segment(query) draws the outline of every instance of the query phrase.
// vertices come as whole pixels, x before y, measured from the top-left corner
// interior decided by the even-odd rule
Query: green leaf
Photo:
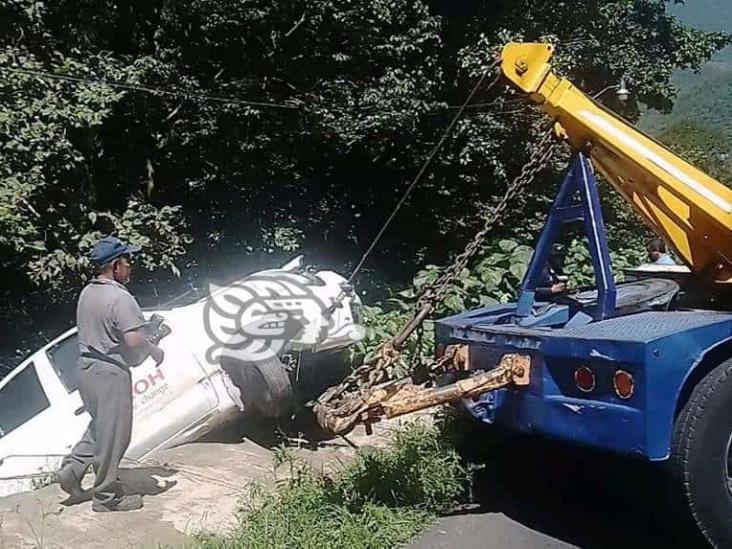
[[[506,253],[492,253],[485,259],[486,263],[492,266],[497,266],[503,264],[509,260],[510,255]]]
[[[455,294],[451,294],[446,297],[444,301],[444,305],[453,312],[459,312],[465,310],[465,304],[462,298]]]
[[[471,289],[480,287],[481,289],[484,285],[480,279],[473,277],[467,277],[461,281],[463,289],[467,291]]]
[[[504,252],[510,252],[514,250],[518,245],[518,243],[513,240],[501,240],[498,244],[499,248]]]
[[[500,269],[496,268],[489,268],[491,269],[486,269],[481,273],[480,278],[489,288],[493,287],[497,287],[501,282],[503,278],[505,270]]]
[[[524,276],[527,269],[526,264],[520,263],[515,263],[511,265],[510,270],[511,274],[518,280],[522,280]]]
[[[481,295],[479,299],[480,305],[483,306],[488,306],[495,305],[499,303],[499,301],[493,297],[488,295]]]
[[[511,258],[512,263],[521,263],[528,264],[530,261],[533,254],[533,249],[528,246],[522,245],[518,246],[513,250]]]
[[[434,270],[423,270],[415,277],[413,281],[413,285],[418,289],[422,288],[422,287],[432,283],[437,279],[439,275],[439,271],[432,269]]]

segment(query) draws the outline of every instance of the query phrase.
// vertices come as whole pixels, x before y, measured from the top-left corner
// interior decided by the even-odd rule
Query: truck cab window
[[[3,437],[50,406],[49,402],[38,378],[34,363],[30,363],[4,386],[0,391],[0,437]]]
[[[73,334],[48,350],[47,355],[56,372],[69,393],[77,391],[79,383],[79,370],[78,366],[79,354],[78,338],[77,334]]]

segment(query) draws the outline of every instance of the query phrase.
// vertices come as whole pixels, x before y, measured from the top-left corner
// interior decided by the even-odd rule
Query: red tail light
[[[595,373],[589,368],[585,366],[580,366],[574,373],[575,384],[580,391],[587,393],[595,389],[596,385]]]
[[[619,398],[626,400],[632,397],[634,390],[634,377],[629,373],[619,369],[614,375],[613,380],[613,384],[615,391]]]

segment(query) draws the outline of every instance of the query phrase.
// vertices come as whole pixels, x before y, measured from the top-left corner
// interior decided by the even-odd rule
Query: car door
[[[59,394],[57,407],[59,414],[63,413],[67,423],[64,429],[69,432],[69,440],[64,451],[69,452],[88,426],[91,417],[86,411],[79,392],[79,351],[77,334],[75,329],[65,334],[46,347],[43,354],[37,361],[41,362],[46,361],[50,371],[55,374],[54,380],[59,387]]]
[[[37,355],[11,372],[0,384],[0,495],[31,489],[33,484],[33,476],[50,471],[57,467],[72,442],[80,433],[74,431],[70,421],[68,408],[53,387],[52,374],[38,359],[43,357]]]
[[[125,457],[137,459],[160,447],[166,447],[188,441],[196,437],[198,427],[205,425],[218,408],[219,398],[206,372],[194,356],[189,345],[190,338],[185,318],[172,311],[163,313],[167,325],[172,329],[172,333],[163,339],[159,345],[165,353],[165,360],[158,367],[150,357],[137,367],[131,368],[134,415],[131,445]]]
[[[127,458],[138,459],[160,446],[173,444],[189,430],[204,421],[218,406],[218,397],[205,372],[188,348],[184,325],[173,320],[166,320],[174,331],[159,344],[166,354],[164,362],[158,368],[150,358],[131,370],[134,414],[131,442],[126,454]],[[78,365],[79,351],[77,334],[75,332],[49,346],[46,354],[51,365],[66,389],[69,399],[68,408],[72,410],[74,430],[78,419],[86,426],[90,418],[85,411],[78,391],[79,371]]]

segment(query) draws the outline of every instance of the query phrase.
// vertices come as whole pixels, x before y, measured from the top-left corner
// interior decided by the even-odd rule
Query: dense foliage
[[[136,293],[149,303],[184,285],[176,279],[226,278],[274,262],[301,249],[310,259],[346,272],[374,234],[479,74],[507,39],[550,40],[558,44],[557,68],[584,89],[596,92],[624,77],[633,90],[634,101],[623,114],[636,119],[642,105],[668,110],[675,94],[669,77],[679,68],[696,68],[730,40],[726,35],[692,30],[668,14],[662,0],[570,0],[548,4],[537,0],[484,0],[480,2],[381,0],[370,2],[323,0],[276,2],[261,0],[136,0],[126,3],[80,0],[0,0],[0,264],[4,273],[0,296],[4,354],[17,357],[37,341],[26,339],[30,332],[51,334],[72,320],[71,302],[89,271],[83,254],[97,235],[112,232],[146,246]],[[527,144],[537,133],[542,118],[502,88],[483,92],[401,214],[359,283],[379,297],[387,283],[404,283],[424,264],[444,264],[476,229],[487,206],[493,203],[526,159]],[[531,245],[565,159],[561,158],[511,210],[495,236]],[[622,206],[610,204],[611,236],[620,242],[635,231]],[[478,298],[498,290],[473,288]],[[119,88],[110,81],[149,89]]]

